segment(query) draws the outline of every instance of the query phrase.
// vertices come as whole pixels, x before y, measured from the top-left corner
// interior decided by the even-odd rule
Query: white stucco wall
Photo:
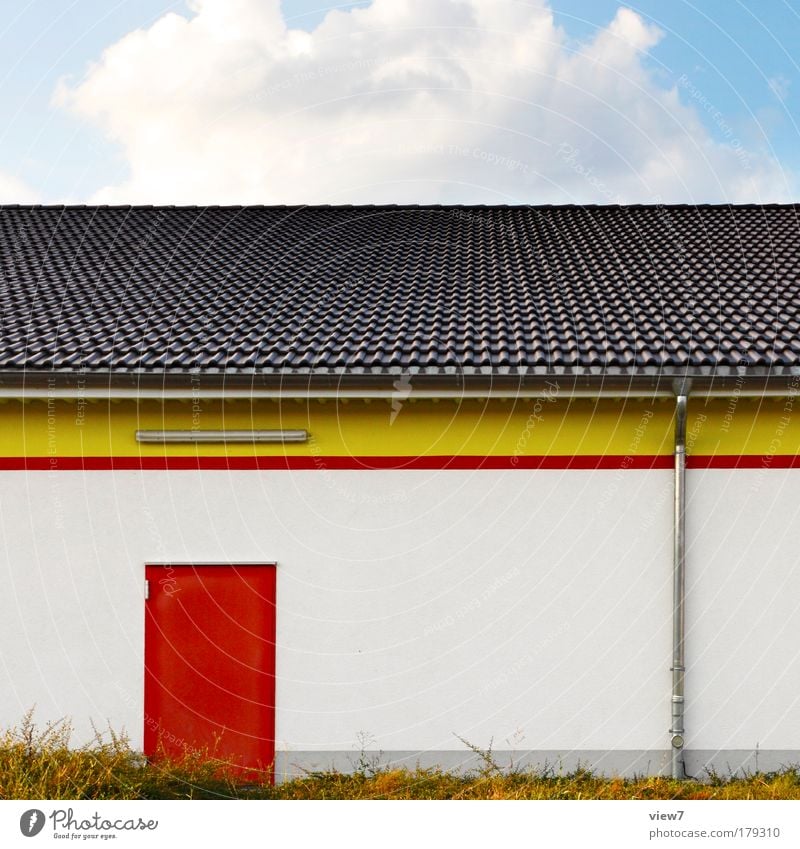
[[[689,475],[688,565],[687,634],[687,745],[706,750],[749,749],[800,750],[800,550],[796,533],[800,524],[800,470],[763,468],[757,469],[693,471]]]
[[[296,751],[341,751],[357,749],[359,733],[382,751],[463,749],[455,734],[481,747],[522,750],[665,749],[669,719],[671,612],[671,473],[667,471],[512,471],[270,472],[17,472],[0,474],[1,602],[0,725],[14,724],[35,703],[38,721],[71,716],[79,739],[90,734],[89,721],[126,728],[135,746],[142,745],[143,569],[147,561],[273,560],[278,562],[277,749]],[[800,472],[770,470],[753,495],[748,471],[690,473],[691,515],[707,516],[702,525],[690,518],[688,744],[698,746],[800,748],[796,739],[798,582],[791,525],[800,499]]]

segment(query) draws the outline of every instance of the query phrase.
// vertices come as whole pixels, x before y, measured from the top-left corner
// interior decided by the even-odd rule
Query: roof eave
[[[57,371],[0,371],[0,397],[173,398],[211,397],[340,398],[401,397],[405,398],[534,397],[538,395],[639,397],[670,396],[687,387],[692,395],[709,396],[751,395],[792,395],[800,393],[800,367],[699,367],[665,369],[649,367],[631,369],[599,367],[536,369],[521,371],[388,369],[379,371],[318,370],[273,372],[175,371],[111,371],[107,370]]]

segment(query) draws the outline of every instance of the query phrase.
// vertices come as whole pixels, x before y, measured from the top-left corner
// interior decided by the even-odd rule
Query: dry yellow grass
[[[774,773],[727,779],[712,775],[705,781],[676,781],[666,778],[603,778],[583,769],[564,775],[519,771],[505,773],[493,762],[490,752],[483,754],[483,767],[467,775],[458,775],[434,769],[388,770],[361,758],[361,767],[351,774],[331,772],[312,774],[273,786],[269,783],[241,786],[239,777],[206,753],[196,752],[176,761],[164,759],[152,764],[131,748],[126,738],[110,731],[97,737],[92,745],[79,748],[70,747],[70,725],[64,721],[37,729],[29,712],[19,726],[0,734],[0,799],[173,799],[214,798],[329,799],[714,799],[800,799],[800,771],[796,768]]]

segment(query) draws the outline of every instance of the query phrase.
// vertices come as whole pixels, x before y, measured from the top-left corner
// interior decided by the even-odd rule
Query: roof
[[[2,266],[0,372],[67,371],[164,374],[178,373],[367,374],[408,371],[424,374],[639,373],[680,369],[708,371],[741,367],[773,371],[800,366],[800,222],[796,205],[689,206],[625,206],[46,207],[0,206],[0,262]]]

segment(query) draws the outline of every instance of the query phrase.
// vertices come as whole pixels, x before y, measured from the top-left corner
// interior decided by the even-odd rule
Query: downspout
[[[676,387],[675,447],[674,452],[674,535],[673,592],[672,685],[671,710],[672,714],[671,739],[671,773],[673,778],[682,779],[686,777],[683,748],[685,735],[684,722],[685,703],[684,698],[685,662],[684,642],[685,638],[685,499],[686,455],[686,427],[688,390],[688,381]]]

